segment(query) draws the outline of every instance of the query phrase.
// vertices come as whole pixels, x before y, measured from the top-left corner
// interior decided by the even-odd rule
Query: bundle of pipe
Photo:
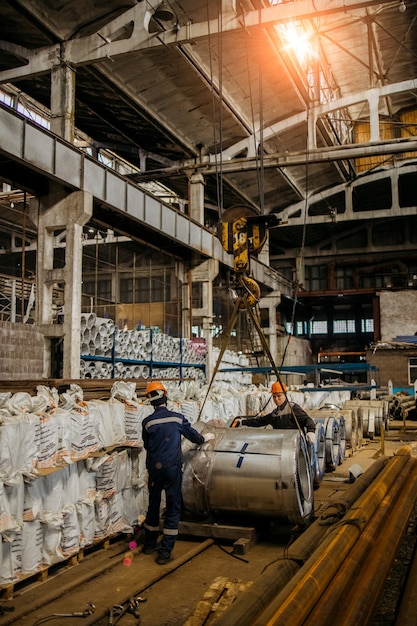
[[[116,328],[113,320],[106,318],[100,318],[93,314],[82,314],[81,321],[80,352],[85,357],[89,356],[122,359],[131,363],[116,361],[114,365],[114,378],[147,378],[150,374],[148,365],[137,363],[137,361],[151,361],[165,363],[172,363],[172,367],[157,371],[157,375],[169,378],[178,378],[180,374],[177,367],[182,363],[199,364],[205,364],[206,347],[204,343],[183,340],[149,329],[142,329],[124,330]],[[107,368],[111,377],[111,368],[102,367],[98,365],[94,367],[84,365],[80,367],[80,378],[91,378],[97,375],[102,377]],[[204,370],[197,368],[193,369],[187,368],[187,377],[204,380]]]
[[[159,368],[159,367],[154,369],[153,377],[156,378],[162,378],[166,379],[173,378],[179,378],[180,374],[179,368],[177,367]]]
[[[205,342],[197,341],[188,338],[184,338],[182,342],[183,362],[191,364],[202,364],[205,362],[206,352],[206,346]]]
[[[389,407],[389,413],[391,418],[400,420],[408,418],[408,413],[416,409],[416,403],[415,399],[408,395],[404,394],[398,394],[393,397],[390,402]]]
[[[313,512],[313,479],[308,449],[305,440],[297,430],[258,429],[243,427],[239,428],[214,428],[215,439],[206,447],[191,445],[186,440],[183,445],[184,466],[182,496],[185,510],[189,512],[206,518],[212,512],[225,512],[284,519],[296,523],[310,518]],[[198,429],[207,431],[208,426],[200,422],[194,425]]]
[[[342,624],[346,626],[368,626],[390,570],[416,501],[415,484],[417,477],[416,447],[404,446],[388,463],[377,479],[356,502],[355,507],[348,511],[341,522],[327,533],[316,553],[311,556],[252,625],[256,626],[306,626]]]
[[[111,377],[111,364],[106,362],[100,361],[84,361],[83,378],[105,379]]]
[[[87,329],[91,329],[96,322],[96,314],[94,313],[82,313],[81,316],[81,330]]]

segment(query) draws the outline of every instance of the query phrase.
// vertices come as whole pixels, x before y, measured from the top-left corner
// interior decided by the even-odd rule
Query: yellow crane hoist
[[[254,279],[248,276],[250,269],[250,257],[258,255],[266,240],[268,228],[278,226],[281,220],[274,213],[263,217],[254,208],[236,206],[228,209],[223,213],[221,221],[218,225],[218,236],[224,249],[234,257],[235,289],[234,307],[207,390],[204,400],[200,408],[199,419],[202,414],[203,409],[229,340],[231,334],[241,310],[246,310],[247,314],[258,334],[265,354],[267,355],[279,381],[279,373],[275,364],[266,339],[256,315],[252,310],[259,301],[260,297],[260,288]]]
[[[235,206],[225,210],[218,226],[218,235],[224,249],[234,257],[234,264],[236,296],[239,300],[239,308],[254,307],[260,298],[260,289],[256,281],[248,276],[250,269],[250,256],[258,256],[266,241],[268,228],[278,226],[280,219],[274,214],[262,216],[252,207]]]

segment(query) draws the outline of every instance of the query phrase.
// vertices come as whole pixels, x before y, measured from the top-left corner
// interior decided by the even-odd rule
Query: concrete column
[[[192,314],[191,305],[191,271],[186,263],[182,262],[178,262],[176,266],[176,276],[181,284],[182,314],[181,325],[182,331],[182,336],[187,338],[191,337]]]
[[[45,339],[45,376],[50,376],[51,348],[51,339],[63,337],[63,378],[79,378],[82,267],[82,227],[92,216],[93,205],[92,196],[82,191],[78,191],[66,196],[63,190],[57,188],[49,196],[33,201],[30,208],[31,219],[38,227],[37,280],[36,313],[37,324],[42,328]],[[65,229],[65,262],[63,267],[54,267],[54,243],[56,235]],[[56,317],[56,304],[54,300],[54,290],[57,286],[64,290],[63,312],[64,316],[63,324],[58,324]]]
[[[192,174],[189,183],[189,216],[199,223],[204,225],[204,176],[201,174]]]
[[[75,71],[66,65],[62,64],[57,66],[53,67],[51,74],[51,131],[68,141],[74,143],[75,98]]]
[[[300,285],[304,285],[305,283],[305,263],[304,258],[302,255],[298,254],[296,258],[296,273],[295,278],[296,282]]]
[[[278,332],[276,317],[276,307],[281,303],[281,292],[275,291],[262,298],[259,303],[259,308],[268,310],[269,327],[263,329],[269,343],[269,348],[272,356],[275,362],[277,361],[278,351],[277,331]]]
[[[207,349],[206,364],[206,379],[210,380],[212,376],[214,365],[212,357],[213,351],[213,339],[212,335],[213,315],[213,281],[219,273],[219,261],[212,259],[208,259],[192,270],[192,282],[202,282],[202,307],[197,309],[195,308],[192,309],[192,316],[202,319],[203,335],[206,342]]]

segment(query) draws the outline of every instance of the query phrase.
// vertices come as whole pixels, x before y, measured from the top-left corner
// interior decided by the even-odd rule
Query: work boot
[[[173,556],[170,554],[164,554],[159,552],[156,561],[157,563],[162,565],[167,563],[173,560]]]
[[[158,541],[159,533],[154,531],[150,531],[147,529],[145,529],[145,538],[143,550],[143,554],[151,554],[155,552],[158,548],[157,541]]]

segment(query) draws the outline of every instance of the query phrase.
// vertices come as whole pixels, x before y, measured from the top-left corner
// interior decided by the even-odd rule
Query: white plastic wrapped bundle
[[[109,499],[110,508],[111,534],[120,533],[132,533],[133,531],[132,525],[129,522],[125,517],[124,514],[123,500],[121,492],[116,492],[114,496]]]
[[[42,478],[38,478],[27,483],[25,487],[24,494],[23,521],[26,522],[31,522],[40,518],[43,507],[42,503],[44,498],[44,484]]]
[[[20,531],[23,523],[24,497],[24,486],[23,477],[21,476],[19,481],[12,485],[4,485],[4,494],[8,501],[8,505],[10,514],[9,528],[2,531],[2,537],[7,540],[12,541],[16,533]]]
[[[2,551],[1,562],[2,566],[0,574],[0,583],[5,584],[17,581],[21,579],[22,571],[21,567],[22,559],[22,543],[21,534],[19,531],[12,541],[5,541],[3,540],[1,545]]]
[[[60,548],[63,555],[67,558],[77,553],[80,548],[80,530],[76,507],[73,505],[66,509],[63,517],[63,521],[61,539]]]
[[[95,423],[96,413],[90,413],[87,404],[75,404],[70,412],[71,443],[70,441],[70,460],[74,461],[85,458],[90,454],[98,449],[99,445],[97,434],[97,427]]]
[[[39,516],[42,522],[49,527],[53,526],[61,528],[63,521],[63,510],[66,503],[65,488],[65,480],[69,475],[66,467],[59,471],[44,476],[39,479],[43,481],[43,492],[42,509]]]
[[[16,415],[10,415],[7,410],[3,410],[0,425],[0,479],[10,484],[19,479],[20,474],[31,475],[38,462],[38,449],[40,441],[40,420],[39,416],[27,413],[23,413]]]
[[[122,403],[116,400],[105,401],[99,400],[92,400],[87,403],[89,411],[95,413],[94,420],[96,427],[99,446],[105,448],[115,445],[121,445],[125,439],[124,422],[124,408]]]
[[[40,433],[39,440],[39,449],[38,454],[37,467],[42,469],[56,467],[58,459],[59,423],[52,414],[43,411],[39,416]]]
[[[196,401],[192,400],[188,400],[182,402],[179,406],[179,412],[183,414],[192,424],[196,422],[198,418],[199,412],[199,407]]]
[[[143,447],[142,432],[142,423],[144,418],[153,412],[153,406],[130,401],[125,403],[125,417],[126,445],[139,447]]]
[[[107,537],[111,535],[112,529],[112,509],[111,504],[108,499],[105,498],[95,502],[94,509],[95,507],[95,519],[94,540],[99,540]]]
[[[57,563],[65,559],[61,546],[62,529],[61,525],[43,524],[43,547],[42,558],[43,564],[49,566]]]
[[[95,536],[95,509],[94,502],[89,503],[83,502],[77,502],[76,507],[80,532],[80,548],[82,548],[92,544]]]
[[[43,530],[41,522],[38,520],[25,522],[22,527],[22,555],[21,568],[22,574],[30,574],[38,572],[42,569],[43,548]]]
[[[9,501],[4,484],[0,481],[0,536],[8,531],[18,531],[18,526],[13,518],[11,513]]]
[[[97,490],[96,485],[96,479],[95,472],[91,469],[88,468],[86,462],[82,461],[77,463],[77,467],[79,479],[79,502],[89,504],[93,504],[96,498],[96,494]]]

